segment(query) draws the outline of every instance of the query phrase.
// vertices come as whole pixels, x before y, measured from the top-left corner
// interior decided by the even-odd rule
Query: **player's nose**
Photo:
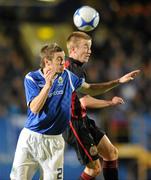
[[[88,54],[91,54],[91,49],[88,49]]]

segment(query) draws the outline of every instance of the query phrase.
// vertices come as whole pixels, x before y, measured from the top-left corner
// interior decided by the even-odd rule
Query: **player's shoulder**
[[[71,75],[75,75],[75,73],[74,73],[70,70],[65,68],[64,71],[65,74]]]
[[[40,76],[40,69],[37,70],[28,72],[25,76],[25,79],[32,79],[30,78],[35,79],[39,76]]]
[[[70,70],[65,68],[64,71],[64,73],[63,74],[67,76],[71,76],[73,74]]]
[[[72,81],[74,79],[78,79],[76,78],[80,79],[79,78],[76,74],[71,71],[67,69],[65,69],[64,72],[65,75],[67,79],[68,79]]]

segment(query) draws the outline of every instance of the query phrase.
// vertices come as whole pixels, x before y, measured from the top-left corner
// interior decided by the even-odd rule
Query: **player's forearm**
[[[39,113],[40,111],[43,107],[45,103],[48,96],[48,91],[49,93],[50,87],[46,85],[45,85],[37,97],[34,98],[30,104],[30,108],[33,113]]]
[[[89,103],[91,102],[89,102],[87,105],[87,108],[102,108],[106,107],[113,106],[113,105],[112,101],[98,100],[94,102]]]
[[[103,83],[91,84],[90,85],[88,91],[89,91],[88,94],[92,96],[94,96],[102,94],[112,89],[120,84],[119,79],[115,80]]]
[[[85,107],[88,108],[102,108],[112,106],[114,105],[112,101],[110,100],[102,100],[94,98],[88,95],[86,96],[84,96],[84,97],[80,99],[81,104]]]

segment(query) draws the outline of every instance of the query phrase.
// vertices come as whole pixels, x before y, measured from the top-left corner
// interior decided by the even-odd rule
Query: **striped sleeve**
[[[29,72],[25,77],[24,80],[25,93],[27,106],[29,106],[30,102],[39,94],[40,90],[38,86],[35,81],[30,74]]]
[[[72,90],[73,91],[74,91],[80,87],[85,81],[85,79],[84,78],[80,78],[76,75],[70,71],[66,69],[66,70],[68,74],[70,83]]]

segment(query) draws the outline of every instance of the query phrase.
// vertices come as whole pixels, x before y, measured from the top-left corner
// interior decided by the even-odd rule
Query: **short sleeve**
[[[29,106],[30,102],[39,94],[40,90],[38,86],[32,77],[31,77],[28,73],[25,77],[24,81],[25,93],[26,98],[27,106]]]
[[[69,70],[65,70],[68,72],[70,82],[72,89],[72,91],[74,91],[80,87],[81,87],[81,86],[85,81],[85,79],[84,78],[80,78],[76,75],[70,71]]]

